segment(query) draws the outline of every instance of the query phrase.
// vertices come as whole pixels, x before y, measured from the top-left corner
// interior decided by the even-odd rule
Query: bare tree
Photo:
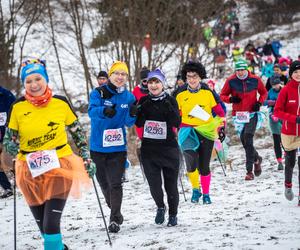
[[[111,57],[115,59],[123,60],[129,64],[132,71],[130,73],[130,90],[134,87],[131,82],[137,77],[140,68],[145,65],[151,68],[160,67],[171,58],[179,51],[180,57],[179,63],[186,61],[188,54],[187,52],[188,46],[192,41],[197,47],[201,42],[201,24],[205,21],[212,17],[211,13],[217,13],[222,7],[219,1],[206,1],[202,0],[196,1],[178,1],[142,0],[138,1],[130,0],[123,1],[111,0],[103,0],[97,2],[97,7],[99,11],[107,16],[104,29],[101,33],[102,41],[112,44]],[[146,33],[150,38],[151,45],[145,51],[144,40]]]

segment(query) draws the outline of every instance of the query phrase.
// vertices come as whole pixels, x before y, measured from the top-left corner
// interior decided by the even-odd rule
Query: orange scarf
[[[25,94],[25,99],[33,105],[39,107],[44,107],[48,104],[52,97],[52,90],[47,86],[46,90],[44,94],[40,96],[31,96],[27,91]]]

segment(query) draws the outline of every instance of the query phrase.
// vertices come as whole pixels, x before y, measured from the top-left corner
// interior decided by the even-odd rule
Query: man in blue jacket
[[[12,195],[13,194],[12,192],[11,185],[4,171],[4,166],[3,168],[4,162],[5,154],[2,150],[2,144],[4,136],[6,126],[6,122],[8,114],[9,111],[12,104],[15,100],[15,96],[8,90],[0,86],[0,154],[1,158],[0,165],[0,184],[4,191],[0,198],[6,198]]]
[[[128,80],[128,70],[127,66],[124,62],[116,61],[111,67],[108,73],[109,79],[107,84],[97,88],[91,92],[88,113],[91,120],[91,132],[90,143],[91,157],[96,164],[97,168],[96,176],[101,188],[108,206],[111,210],[110,219],[109,232],[116,233],[120,230],[120,226],[123,222],[123,217],[121,213],[121,206],[123,193],[122,182],[122,177],[127,156],[126,139],[126,131],[125,126],[130,127],[134,125],[136,118],[137,107],[134,105],[135,101],[134,95],[126,89],[126,84]]]

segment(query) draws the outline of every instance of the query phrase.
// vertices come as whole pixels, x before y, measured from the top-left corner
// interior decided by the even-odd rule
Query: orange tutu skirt
[[[17,160],[15,168],[16,170],[16,184],[23,194],[29,206],[37,206],[42,204],[46,201],[54,198],[59,199],[67,199],[69,195],[74,198],[81,198],[81,192],[88,189],[92,186],[91,181],[87,173],[82,159],[73,153],[72,155],[64,157],[59,159],[60,163],[60,168],[53,169],[39,176],[33,178],[29,169],[26,161],[21,160]]]

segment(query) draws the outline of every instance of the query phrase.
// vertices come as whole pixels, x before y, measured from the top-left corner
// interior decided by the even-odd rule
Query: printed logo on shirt
[[[34,138],[30,140],[28,140],[27,145],[28,146],[34,149],[37,148],[41,147],[48,142],[55,139],[56,135],[56,133],[52,133],[50,134],[46,134],[42,136]]]
[[[128,108],[128,104],[121,104],[121,108],[126,109],[124,108]]]
[[[104,103],[105,107],[106,106],[112,107],[113,105],[113,103],[111,101],[107,100],[105,100]]]
[[[30,112],[26,112],[28,113],[24,113],[24,116],[26,116],[32,113]]]
[[[47,126],[51,127],[51,130],[45,134],[48,134],[55,130],[57,130],[59,126],[59,123],[57,123],[50,121]]]
[[[42,136],[37,137],[33,138],[30,140],[28,140],[27,145],[33,149],[41,147],[45,144],[55,139],[57,134],[57,133],[53,131],[56,131],[59,127],[59,123],[58,123],[51,121],[46,125],[50,127],[50,129],[47,133]]]
[[[292,103],[296,103],[296,100],[290,100],[287,102]]]

